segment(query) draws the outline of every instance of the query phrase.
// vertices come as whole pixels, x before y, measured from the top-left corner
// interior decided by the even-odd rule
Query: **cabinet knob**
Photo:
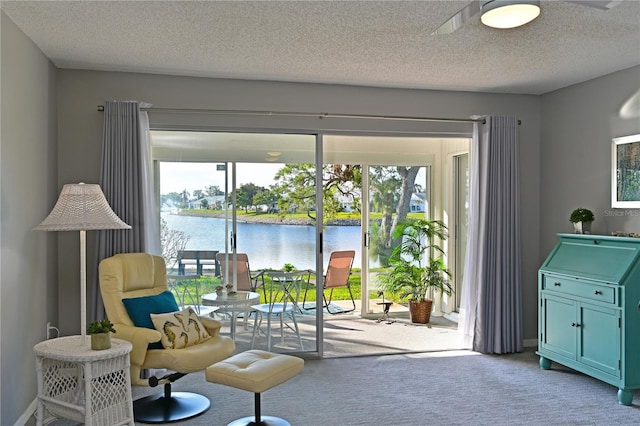
[[[580,324],[578,323],[572,323],[571,326],[574,327],[580,327]]]
[[[559,287],[557,286],[561,286],[561,283],[560,282],[556,282],[555,281],[554,286]]]
[[[596,290],[595,291],[595,295],[599,295],[603,294],[602,291]]]

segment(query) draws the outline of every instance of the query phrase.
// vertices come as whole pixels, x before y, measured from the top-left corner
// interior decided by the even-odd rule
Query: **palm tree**
[[[183,207],[187,207],[188,205],[189,198],[190,194],[186,189],[184,189],[181,194],[182,201],[183,203]]]

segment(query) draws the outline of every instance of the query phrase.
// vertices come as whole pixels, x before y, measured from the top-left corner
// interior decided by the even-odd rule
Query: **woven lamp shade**
[[[40,231],[67,231],[90,230],[125,229],[132,228],[120,219],[113,211],[109,205],[99,185],[79,183],[80,184],[65,184],[61,192],[58,200],[50,214],[37,226],[32,229]]]
[[[86,230],[132,229],[131,227],[120,219],[110,207],[99,185],[79,183],[80,184],[65,184],[53,209],[43,222],[34,228],[35,231],[80,231],[80,285],[81,335],[84,341],[86,334]]]

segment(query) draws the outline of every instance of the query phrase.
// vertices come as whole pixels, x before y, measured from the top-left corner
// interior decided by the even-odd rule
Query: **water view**
[[[285,263],[290,263],[299,269],[315,269],[315,229],[311,226],[250,223],[238,222],[237,227],[237,250],[248,254],[252,270],[268,268],[281,269]],[[225,220],[220,218],[185,216],[163,213],[162,218],[166,220],[168,228],[183,231],[190,237],[185,249],[193,250],[215,250],[225,252]],[[356,255],[354,262],[354,268],[361,268],[361,226],[326,226],[324,233],[324,240],[325,266],[328,261],[329,253],[335,250],[356,250]]]

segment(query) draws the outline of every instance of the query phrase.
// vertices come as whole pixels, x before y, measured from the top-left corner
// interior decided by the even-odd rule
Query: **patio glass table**
[[[230,312],[230,338],[235,339],[237,313],[244,312],[244,326],[247,330],[247,322],[251,308],[250,306],[259,302],[260,298],[260,293],[243,291],[239,291],[233,294],[226,294],[219,295],[216,293],[205,294],[202,298],[202,304],[206,306],[214,306],[219,308],[219,311]]]
[[[311,276],[314,272],[310,270],[282,271],[272,271],[264,270],[263,275],[270,278],[274,284],[279,284],[282,286],[283,294],[283,299],[285,298],[292,303],[296,310],[301,313],[303,312],[302,308],[298,305],[298,300],[303,286],[308,285]]]

